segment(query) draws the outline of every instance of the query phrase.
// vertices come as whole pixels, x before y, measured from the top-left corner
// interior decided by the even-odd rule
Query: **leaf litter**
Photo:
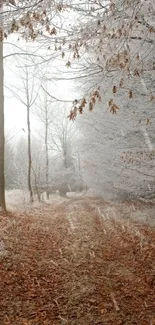
[[[0,222],[1,226],[0,239],[8,254],[0,255],[0,324],[23,325],[57,325],[61,324],[78,325],[136,325],[155,325],[155,229],[147,224],[139,223],[123,215],[124,208],[119,205],[112,206],[110,211],[108,204],[99,199],[90,199],[70,199],[59,204],[55,203],[28,212],[0,215]],[[135,206],[134,211],[140,211],[140,206]],[[131,213],[133,209],[133,202],[131,202]]]

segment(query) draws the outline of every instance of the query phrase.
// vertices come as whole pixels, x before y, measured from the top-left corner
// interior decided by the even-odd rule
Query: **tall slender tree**
[[[4,99],[3,82],[4,78],[3,69],[3,27],[2,16],[1,14],[3,10],[3,1],[1,0],[0,3],[0,207],[5,210],[6,210],[5,197],[5,186],[4,167],[4,141],[5,143],[4,136]]]
[[[43,126],[43,140],[45,148],[45,183],[46,196],[48,200],[49,198],[49,131],[50,123],[51,125],[53,119],[52,108],[51,103],[49,103],[47,91],[46,92],[48,86],[47,81],[48,80],[43,80],[44,87],[42,87],[42,91],[41,91],[35,104],[36,104],[36,108],[35,112],[39,120]],[[45,86],[45,90],[44,88]]]
[[[0,88],[0,207],[4,209],[4,210],[6,209],[5,198],[5,186],[4,167],[4,100],[3,87],[2,85]],[[0,41],[0,86],[1,84],[3,85],[3,43],[4,42]]]
[[[32,162],[31,141],[31,108],[35,102],[38,95],[39,89],[38,83],[37,82],[35,78],[35,70],[36,68],[33,69],[28,67],[29,59],[25,54],[25,59],[20,61],[20,60],[17,61],[18,65],[18,68],[17,75],[19,79],[20,85],[16,87],[14,85],[6,86],[9,91],[26,107],[27,127],[27,138],[28,148],[27,146],[28,154],[28,177],[27,181],[30,199],[31,204],[33,200],[32,179]]]
[[[4,165],[4,105],[3,82],[3,39],[8,37],[11,33],[16,32],[28,41],[30,39],[34,41],[38,36],[43,38],[42,33],[47,32],[50,36],[53,40],[56,33],[56,29],[52,26],[53,15],[54,11],[60,13],[62,8],[61,4],[52,3],[51,1],[47,1],[43,0],[39,1],[34,0],[30,2],[27,0],[23,1],[19,0],[12,0],[6,1],[0,0],[0,207],[5,210],[6,209],[5,198],[5,188]],[[27,114],[28,130],[29,154],[30,156],[30,129],[29,108]],[[31,199],[32,201],[32,195],[31,190],[29,185]],[[30,161],[29,172],[31,168],[31,157]],[[8,56],[14,55],[14,53],[10,53]],[[49,56],[49,60],[51,59]]]

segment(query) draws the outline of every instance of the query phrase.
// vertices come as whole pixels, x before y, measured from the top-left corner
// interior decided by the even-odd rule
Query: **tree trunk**
[[[31,135],[30,118],[30,108],[31,107],[27,106],[27,119],[28,135],[28,188],[30,197],[30,201],[32,204],[34,200],[33,198],[33,194],[31,182],[31,173],[32,165],[31,148]]]
[[[33,166],[32,169],[34,177],[34,190],[36,191],[33,193],[37,195],[38,202],[41,202],[41,194],[40,189],[38,185],[38,182],[36,174],[34,168],[33,170]]]
[[[4,166],[4,149],[5,151],[4,144],[4,102],[3,83],[4,78],[3,71],[3,41],[0,41],[0,208],[3,208],[1,209],[6,210],[5,197],[5,185]]]
[[[46,159],[46,196],[48,200],[49,198],[49,161],[48,146],[48,117],[47,115],[48,113],[46,108],[46,117],[45,132],[45,143]]]

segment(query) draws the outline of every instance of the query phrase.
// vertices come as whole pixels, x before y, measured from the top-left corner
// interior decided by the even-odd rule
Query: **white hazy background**
[[[6,134],[10,133],[15,135],[12,137],[15,138],[17,134],[19,136],[23,133],[23,129],[27,129],[26,114],[26,108],[6,87],[12,85],[20,88],[20,82],[22,86],[22,84],[17,75],[17,65],[18,59],[20,63],[20,57],[23,59],[24,55],[19,56],[17,55],[13,56],[12,53],[22,53],[22,48],[29,52],[31,52],[32,45],[34,49],[35,45],[37,51],[38,44],[32,43],[27,42],[23,40],[18,40],[18,36],[13,35],[4,43],[4,75],[5,81],[4,92],[5,114],[5,124]],[[52,67],[51,80],[52,82],[48,81],[48,92],[53,96],[57,98],[62,100],[71,101],[76,98],[76,90],[74,85],[72,81],[66,80],[52,80],[52,72],[54,76],[55,74],[54,69],[58,67],[58,68],[63,70],[65,67],[66,71],[65,62],[62,66],[62,60],[57,59],[50,63]],[[31,114],[31,124],[33,128],[37,127],[38,122],[34,114]],[[68,102],[68,108],[71,108],[71,104]],[[11,56],[6,59],[5,56],[9,56],[7,55],[11,54]],[[16,47],[16,46],[20,47],[21,51]],[[50,104],[54,106],[54,102]],[[16,93],[18,91],[15,89]],[[36,53],[39,54],[39,52]]]

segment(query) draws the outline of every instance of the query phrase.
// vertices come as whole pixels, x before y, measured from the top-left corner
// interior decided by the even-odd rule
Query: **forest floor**
[[[155,325],[155,227],[130,218],[129,214],[136,213],[140,216],[146,209],[145,204],[132,202],[123,207],[123,205],[110,205],[100,199],[71,199],[55,202],[51,205],[46,204],[23,213],[19,212],[4,215],[0,214],[0,325],[58,325],[62,324],[77,325]],[[155,208],[154,205],[149,208],[155,219]]]

